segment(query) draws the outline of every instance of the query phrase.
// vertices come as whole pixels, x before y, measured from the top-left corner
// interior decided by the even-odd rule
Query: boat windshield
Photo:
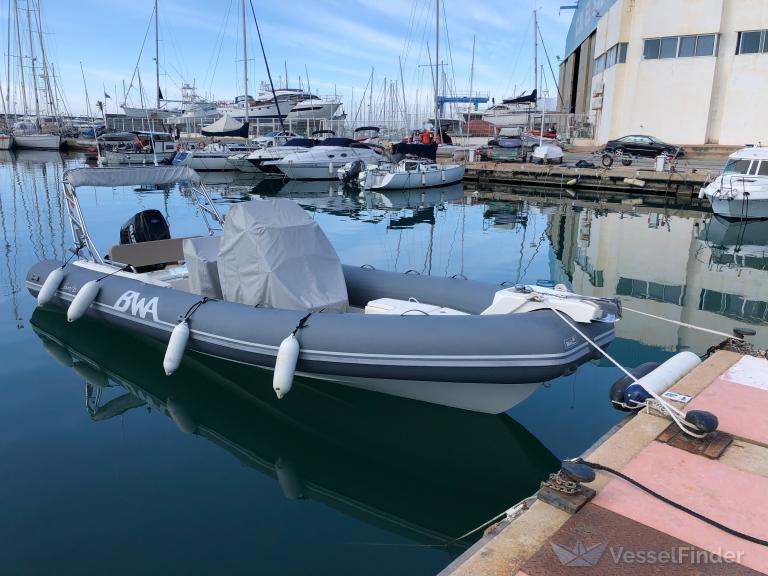
[[[751,161],[750,159],[731,158],[727,162],[724,168],[723,173],[734,174],[747,174]]]

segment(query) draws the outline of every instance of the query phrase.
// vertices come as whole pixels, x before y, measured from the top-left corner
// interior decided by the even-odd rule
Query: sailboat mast
[[[534,25],[533,29],[534,39],[534,88],[537,92],[536,91],[537,96],[536,100],[535,107],[537,107],[539,94],[538,93],[538,30],[537,13],[537,9],[534,9],[533,16],[534,14]]]
[[[17,56],[19,67],[19,73],[21,86],[22,102],[23,106],[22,107],[24,116],[28,116],[28,106],[26,93],[25,70],[24,70],[21,33],[21,25],[19,21],[19,11],[18,0],[14,0],[14,17],[16,30],[17,52]]]
[[[440,70],[439,51],[440,29],[440,0],[435,0],[436,16],[436,24],[435,29],[436,39],[435,62],[435,99],[434,103],[435,125],[435,135],[442,140],[440,129],[439,112],[439,80]]]
[[[246,16],[246,7],[245,0],[242,0],[241,4],[242,8],[242,23],[243,45],[243,72],[244,76],[245,122],[248,122],[249,114],[248,88],[247,45]]]
[[[38,35],[40,46],[40,50],[42,61],[42,71],[45,88],[48,101],[49,111],[58,121],[59,117],[59,113],[56,95],[52,86],[50,76],[53,72],[52,67],[49,71],[49,65],[46,54],[45,45],[42,28],[42,21],[40,4],[38,0],[36,10],[36,22],[38,30]]]
[[[156,107],[159,112],[160,106],[160,79],[159,56],[159,23],[158,0],[155,0],[154,6],[155,16],[155,52],[156,74]]]
[[[34,94],[36,123],[37,127],[40,128],[40,115],[38,91],[37,81],[36,60],[35,54],[33,46],[31,18],[29,4],[26,5],[29,47],[31,62],[32,78]]]

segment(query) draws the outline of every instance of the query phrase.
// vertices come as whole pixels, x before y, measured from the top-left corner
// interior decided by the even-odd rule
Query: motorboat
[[[489,415],[453,409],[299,378],[291,402],[279,401],[271,390],[268,371],[195,354],[186,356],[176,373],[169,378],[156,368],[163,360],[163,350],[153,342],[87,317],[76,330],[55,310],[37,309],[30,323],[49,359],[82,382],[82,388],[59,389],[64,396],[82,395],[82,424],[95,433],[119,419],[129,431],[134,418],[147,416],[168,422],[177,434],[193,435],[255,474],[262,474],[272,481],[286,507],[325,507],[413,541],[460,552],[476,541],[474,536],[460,538],[516,500],[534,492],[551,471],[557,469],[558,459],[540,440],[507,414]],[[337,561],[331,554],[326,559],[315,571],[328,572]],[[469,493],[466,487],[483,487]]]
[[[350,162],[360,161],[365,164],[375,163],[384,158],[383,150],[379,147],[375,147],[347,138],[326,138],[322,143],[307,150],[287,155],[280,160],[264,162],[264,165],[276,167],[289,178],[307,180],[319,180],[336,179],[338,169]]]
[[[10,150],[13,146],[13,135],[9,133],[0,133],[0,150]]]
[[[728,218],[751,219],[768,218],[768,147],[746,147],[730,155],[720,175],[701,190],[700,197],[706,196],[710,202],[714,213]]]
[[[523,127],[528,126],[533,119],[541,114],[541,111],[537,109],[538,100],[537,95],[537,90],[535,89],[529,94],[523,94],[517,97],[505,99],[500,104],[491,106],[484,111],[481,119],[495,126],[504,127],[511,127],[518,126]]]
[[[462,181],[465,173],[465,166],[461,164],[435,163],[436,144],[431,145],[399,143],[393,146],[393,154],[411,155],[397,162],[380,162],[374,165],[369,165],[361,169],[358,174],[358,183],[363,189],[372,190],[396,190],[426,188],[451,185]],[[339,171],[339,176],[342,180],[349,179],[349,173],[355,168],[351,165],[343,174]]]
[[[231,166],[244,172],[260,172],[277,175],[281,174],[279,168],[271,163],[280,160],[289,155],[303,153],[319,143],[318,140],[306,138],[292,138],[283,145],[261,148],[248,153],[244,153],[234,154],[228,157],[227,161]]]
[[[757,219],[736,220],[718,215],[713,213],[710,218],[701,228],[699,239],[709,246],[712,264],[723,265],[738,268],[752,268],[762,270],[768,269],[768,221]]]
[[[579,365],[600,355],[584,337],[603,347],[614,339],[614,325],[622,313],[617,300],[579,296],[562,287],[503,286],[457,278],[431,277],[342,264],[316,220],[290,199],[271,198],[233,204],[224,218],[195,171],[183,166],[151,166],[130,168],[75,168],[63,174],[63,191],[74,240],[73,256],[65,262],[45,260],[31,267],[25,285],[42,308],[65,311],[71,323],[85,316],[165,343],[163,370],[172,375],[186,355],[207,355],[272,370],[272,385],[278,398],[289,394],[295,375],[412,399],[488,413],[500,413],[535,391],[539,384],[573,372]],[[77,194],[78,187],[112,187],[138,184],[164,185],[185,181],[185,193],[197,203],[208,233],[200,237],[172,238],[166,221],[158,210],[143,211],[132,216],[120,230],[120,242],[105,251],[98,248],[89,234]]]
[[[135,136],[132,142],[125,142],[121,133],[116,134],[113,140],[100,140],[101,154],[101,162],[111,166],[124,164],[133,165],[138,165],[169,163],[173,160],[177,150],[177,144],[168,133],[162,132],[139,131],[131,133]]]
[[[286,117],[290,120],[297,119],[332,119],[341,105],[341,101],[334,97],[328,97],[322,98],[313,94],[307,94],[307,98],[298,102],[297,101]]]
[[[197,171],[228,171],[237,170],[237,167],[232,165],[228,160],[235,152],[232,146],[225,143],[213,142],[201,148],[188,150],[180,150],[173,159],[172,164],[187,166]],[[247,154],[242,151],[237,154]],[[242,145],[237,148],[243,149]]]

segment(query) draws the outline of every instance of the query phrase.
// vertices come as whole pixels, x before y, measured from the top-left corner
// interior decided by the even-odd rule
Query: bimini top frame
[[[72,251],[81,258],[81,250],[87,250],[91,261],[104,263],[104,259],[90,237],[76,192],[77,188],[85,186],[102,187],[109,187],[139,185],[164,185],[179,182],[188,183],[193,194],[193,200],[200,210],[210,235],[221,230],[223,219],[212,200],[209,191],[202,183],[198,173],[186,166],[144,166],[134,167],[77,168],[66,171],[63,177],[63,189],[67,204],[69,219],[75,245]]]

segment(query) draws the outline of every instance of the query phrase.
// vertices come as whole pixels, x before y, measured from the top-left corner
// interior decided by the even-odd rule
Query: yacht
[[[185,83],[181,86],[182,102],[182,109],[175,114],[167,118],[166,123],[176,126],[185,126],[203,121],[210,121],[215,120],[221,115],[217,109],[216,104],[208,101],[197,95],[195,86]]]
[[[236,153],[247,153],[247,150],[243,144],[230,144],[215,142],[207,145],[201,149],[185,150],[177,152],[172,162],[175,165],[187,166],[198,171],[226,171],[236,170],[237,167],[228,162],[228,158]]]
[[[265,162],[265,166],[275,166],[289,178],[304,180],[315,180],[336,179],[338,169],[351,162],[360,161],[366,164],[374,164],[384,158],[383,150],[348,138],[327,138],[321,144],[303,152],[297,152],[288,155],[277,161]]]
[[[721,174],[700,191],[700,197],[706,196],[710,201],[714,213],[728,218],[749,219],[768,218],[768,147],[746,147],[730,155]]]
[[[274,94],[268,85],[262,83],[260,90],[256,98],[243,95],[237,97],[234,102],[219,105],[218,112],[222,114],[228,114],[234,118],[244,120],[246,114],[245,105],[248,101],[248,118],[254,120],[277,119],[281,117],[292,119],[331,119],[341,105],[340,101],[333,99],[323,99],[304,90],[286,87],[275,89]]]
[[[541,114],[540,110],[537,110],[537,91],[533,90],[531,94],[527,95],[524,94],[515,98],[504,99],[501,104],[490,106],[482,115],[482,120],[494,125],[506,127],[515,126],[528,126],[531,118]]]
[[[233,169],[238,169],[244,172],[260,172],[276,174],[281,174],[280,170],[272,162],[280,160],[289,155],[303,153],[318,144],[317,140],[305,138],[294,138],[287,141],[283,145],[261,148],[249,153],[234,154],[228,157],[227,161]]]
[[[341,106],[341,102],[335,97],[322,98],[312,94],[307,94],[307,99],[297,102],[288,114],[287,119],[332,119]]]

